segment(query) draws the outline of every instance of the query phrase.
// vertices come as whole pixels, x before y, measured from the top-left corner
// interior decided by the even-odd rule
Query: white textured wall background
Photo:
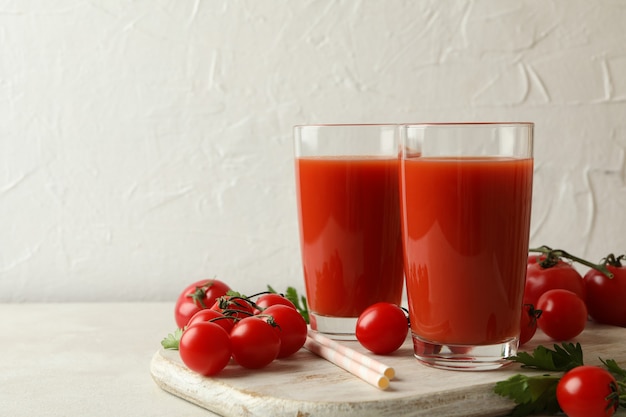
[[[290,284],[302,289],[292,161],[291,126],[299,123],[516,120],[536,122],[536,176],[531,245],[550,244],[596,260],[609,253],[626,251],[626,2],[620,0],[488,1],[484,0],[380,1],[209,0],[205,1],[14,0],[0,2],[0,301],[49,300],[170,300],[191,280],[215,276],[248,293],[263,289],[267,282],[281,289]]]

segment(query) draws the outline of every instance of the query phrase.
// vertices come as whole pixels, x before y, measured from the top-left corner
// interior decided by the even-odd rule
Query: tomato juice
[[[301,246],[307,296],[310,310],[317,315],[339,317],[358,317],[363,310],[378,301],[385,301],[400,304],[403,286],[403,257],[400,225],[398,157],[296,157],[296,172]]]
[[[498,157],[469,158],[417,157],[402,160],[401,186],[403,190],[402,215],[405,250],[405,269],[412,333],[428,342],[444,344],[488,345],[500,343],[518,337],[528,249],[531,203],[533,159]]]

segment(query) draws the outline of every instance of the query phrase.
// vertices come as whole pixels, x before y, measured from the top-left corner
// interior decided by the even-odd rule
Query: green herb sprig
[[[584,364],[582,346],[578,343],[563,343],[559,345],[555,344],[552,350],[542,345],[535,348],[531,353],[521,352],[509,359],[521,364],[522,368],[549,372],[545,374],[532,376],[521,374],[514,375],[506,380],[497,382],[494,389],[495,394],[512,399],[516,405],[510,415],[516,417],[520,417],[535,414],[554,414],[562,411],[556,397],[557,386],[563,374],[568,371]],[[626,407],[626,370],[620,367],[614,359],[605,360],[600,358],[601,362],[616,379],[620,390],[619,407]]]
[[[309,312],[306,298],[304,295],[300,296],[297,291],[294,287],[288,287],[283,295],[289,300],[293,303],[296,308],[305,320],[308,325],[309,322]],[[268,291],[272,293],[279,294],[276,290],[269,285],[267,285]]]

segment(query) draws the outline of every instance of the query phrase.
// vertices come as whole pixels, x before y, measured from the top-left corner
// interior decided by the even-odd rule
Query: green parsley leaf
[[[239,292],[232,290],[228,290],[226,294],[226,296],[231,297],[243,298],[247,298],[246,296]]]
[[[614,359],[604,360],[600,358],[601,361],[607,369],[610,372],[615,376],[621,379],[626,379],[626,370],[620,367]]]
[[[513,361],[521,363],[522,367],[547,371],[561,371],[565,372],[583,364],[583,354],[581,345],[578,342],[575,346],[573,343],[563,343],[561,346],[554,344],[554,351],[541,345],[534,349],[533,353],[523,352],[519,352],[516,356],[510,357]]]
[[[299,296],[296,289],[293,287],[288,287],[284,295],[287,299],[293,303],[297,310],[302,316],[305,320],[308,325],[309,322],[309,312],[307,302],[305,296]],[[267,284],[268,291],[272,293],[279,294],[274,288]]]
[[[169,334],[160,342],[164,349],[177,350],[179,349],[179,344],[183,331],[183,330],[179,328],[174,331],[175,332]]]
[[[516,404],[516,406],[510,415],[518,417],[541,413],[553,414],[561,411],[556,398],[556,388],[559,381],[560,377],[550,375],[532,376],[517,374],[504,381],[498,382],[495,387],[494,392],[502,396],[512,399]]]

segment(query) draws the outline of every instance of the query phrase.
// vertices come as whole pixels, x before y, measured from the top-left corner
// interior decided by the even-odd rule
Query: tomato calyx
[[[520,327],[519,346],[523,345],[530,341],[534,336],[538,327],[538,318],[542,315],[543,311],[535,308],[534,304],[530,303],[524,303],[522,311],[520,321]]]
[[[281,329],[279,324],[278,324],[273,316],[268,314],[264,314],[260,313],[262,314],[257,314],[254,316],[262,319],[273,328]]]
[[[230,306],[240,307],[243,308],[254,307],[253,303],[247,297],[235,296],[230,296],[232,297],[227,297],[220,299],[220,307],[227,309]]]
[[[618,387],[618,383],[612,381],[609,385],[611,392],[605,399],[607,403],[605,410],[608,413],[610,410],[615,411],[620,405],[620,391]]]
[[[217,298],[215,303],[211,308],[221,312],[225,316],[234,320],[237,321],[246,317],[254,315],[253,308],[254,310],[253,302],[250,301],[249,298],[236,293],[233,296],[229,291],[229,295],[224,296]]]
[[[213,284],[212,280],[207,280],[207,282],[200,286],[196,286],[195,291],[187,295],[187,297],[191,298],[196,305],[204,309],[209,307],[204,302],[206,297],[207,291]]]
[[[604,262],[597,264],[591,262],[571,254],[561,249],[553,249],[545,245],[535,248],[529,249],[529,252],[540,253],[536,262],[543,268],[550,268],[556,266],[561,259],[564,258],[581,264],[596,270],[609,278],[613,278],[613,273],[609,271]]]
[[[616,257],[615,255],[611,253],[607,257],[603,259],[602,263],[605,265],[611,266],[619,268],[623,266],[621,261],[626,259],[626,255],[621,255]]]
[[[537,321],[541,316],[543,312],[542,310],[538,309],[532,304],[524,304],[524,308],[525,306],[527,308],[527,312],[530,318],[530,325],[536,325]]]

